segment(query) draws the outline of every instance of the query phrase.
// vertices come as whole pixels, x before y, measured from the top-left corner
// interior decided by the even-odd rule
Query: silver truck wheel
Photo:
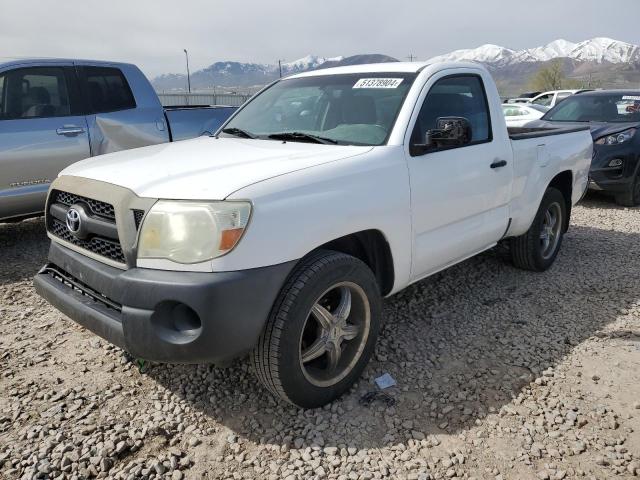
[[[510,247],[512,259],[515,266],[523,269],[535,271],[544,271],[552,265],[560,249],[565,229],[567,211],[565,198],[561,192],[555,188],[549,187],[545,192],[537,213],[529,230],[523,235],[510,239]]]
[[[353,282],[341,282],[332,286],[320,296],[309,311],[300,340],[300,362],[303,373],[309,382],[320,387],[326,387],[334,385],[344,378],[353,368],[362,355],[369,334],[371,315],[369,301],[363,289]]]
[[[252,355],[253,364],[258,378],[272,393],[288,402],[303,408],[319,407],[340,396],[358,379],[369,360],[375,346],[381,313],[381,297],[373,272],[361,261],[349,255],[330,251],[319,251],[302,260],[289,277],[278,298]]]
[[[547,260],[556,253],[557,249],[562,233],[562,223],[563,217],[561,204],[555,200],[553,203],[549,204],[544,213],[542,223],[540,237],[540,253],[543,259]]]

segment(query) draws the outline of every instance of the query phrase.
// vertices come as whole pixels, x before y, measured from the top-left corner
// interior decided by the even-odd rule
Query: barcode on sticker
[[[403,79],[401,78],[364,78],[358,80],[353,87],[354,89],[359,88],[396,88],[402,83]]]

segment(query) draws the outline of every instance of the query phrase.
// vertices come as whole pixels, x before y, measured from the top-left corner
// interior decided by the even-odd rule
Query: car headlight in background
[[[596,144],[601,145],[617,145],[625,142],[629,140],[634,136],[636,132],[636,128],[632,128],[622,132],[602,137],[595,141]]]
[[[138,244],[138,258],[154,259],[167,259],[178,263],[189,264],[204,262],[225,254],[232,250],[240,239],[248,222],[251,211],[251,204],[247,202],[226,201],[210,202],[160,200],[156,202],[143,221]]]

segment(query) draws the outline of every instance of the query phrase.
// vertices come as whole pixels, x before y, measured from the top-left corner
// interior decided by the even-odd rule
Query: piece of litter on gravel
[[[386,373],[376,378],[375,381],[376,385],[382,390],[396,385],[396,382],[390,374]]]
[[[145,374],[148,369],[148,363],[146,360],[138,358],[137,360],[136,358],[136,362],[140,374]]]
[[[382,391],[369,391],[359,399],[359,403],[364,406],[369,406],[377,399],[382,401],[389,407],[393,407],[396,403],[396,399]]]

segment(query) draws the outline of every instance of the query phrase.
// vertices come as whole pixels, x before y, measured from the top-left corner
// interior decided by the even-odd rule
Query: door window
[[[68,89],[64,69],[60,67],[38,67],[13,70],[0,76],[0,119],[18,119],[58,117],[71,115],[71,109]]]
[[[472,131],[472,139],[471,144],[475,144],[490,141],[492,137],[488,104],[482,81],[478,75],[461,75],[447,77],[437,81],[431,88],[424,101],[418,116],[412,135],[412,143],[418,144],[424,141],[425,133],[429,130],[435,129],[438,118],[445,117],[465,117],[471,125]]]
[[[120,70],[116,68],[102,67],[84,67],[84,71],[85,83],[87,90],[92,113],[105,113],[136,108],[136,104],[131,90],[124,76]]]
[[[549,94],[539,97],[531,102],[534,104],[546,106],[550,106],[552,102],[553,98],[553,94]]]

